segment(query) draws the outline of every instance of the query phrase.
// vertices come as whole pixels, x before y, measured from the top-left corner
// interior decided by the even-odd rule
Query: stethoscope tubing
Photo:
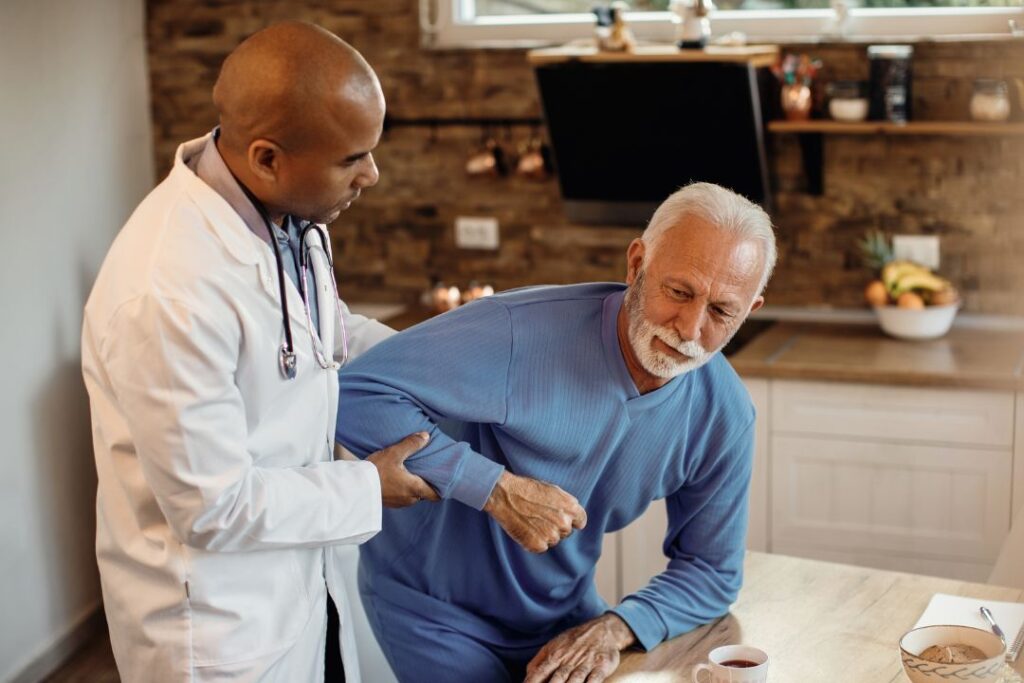
[[[337,370],[349,359],[349,349],[346,325],[341,307],[339,293],[333,267],[333,261],[324,232],[315,222],[310,221],[301,231],[299,240],[300,290],[313,346],[314,355],[322,369]],[[310,253],[313,248],[317,248],[325,255],[331,280],[335,306],[342,335],[342,362],[338,363],[327,358],[312,320],[308,291],[307,274],[310,261]],[[274,235],[274,227],[264,205],[239,178],[232,176],[256,210],[265,224],[275,257],[285,341],[279,350],[279,367],[286,380],[293,380],[297,375],[297,360],[288,310],[285,277],[281,249]],[[306,238],[310,230],[314,230],[319,239],[320,246],[305,248]]]

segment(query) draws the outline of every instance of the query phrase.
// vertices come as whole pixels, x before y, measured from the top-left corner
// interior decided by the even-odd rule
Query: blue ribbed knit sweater
[[[360,578],[375,595],[425,614],[444,614],[459,629],[501,645],[541,644],[562,630],[608,611],[592,582],[604,535],[630,524],[656,499],[666,498],[669,523],[663,545],[667,569],[612,609],[628,623],[645,649],[726,613],[741,584],[753,442],[754,410],[746,390],[725,359],[718,354],[707,365],[640,396],[626,368],[615,329],[625,287],[616,283],[522,289],[485,299],[429,321],[385,341],[342,370],[337,439],[361,457],[421,430],[431,432],[431,443],[407,461],[407,468],[429,481],[445,500],[384,512],[383,531],[363,547]],[[536,556],[520,548],[481,508],[503,470],[554,483],[576,497],[588,512],[588,524],[548,552]]]

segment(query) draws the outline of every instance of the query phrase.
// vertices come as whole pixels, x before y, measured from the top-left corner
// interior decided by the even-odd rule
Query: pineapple
[[[866,233],[864,239],[858,242],[861,251],[864,264],[870,269],[875,272],[879,271],[888,263],[894,259],[893,251],[885,235],[881,231],[875,230]]]

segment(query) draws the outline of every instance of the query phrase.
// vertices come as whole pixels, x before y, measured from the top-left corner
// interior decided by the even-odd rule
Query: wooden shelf
[[[629,52],[608,52],[598,51],[593,45],[569,45],[561,47],[533,50],[528,53],[528,61],[535,66],[576,61],[598,63],[701,62],[718,62],[749,63],[755,67],[765,67],[773,65],[778,59],[779,49],[777,45],[759,45],[735,47],[719,46],[709,46],[703,49],[680,49],[673,45],[642,45]]]
[[[902,124],[877,121],[871,121],[851,123],[828,120],[794,121],[777,120],[768,122],[767,128],[770,133],[783,134],[796,134],[799,138],[803,165],[809,194],[820,196],[824,190],[823,167],[823,140],[825,135],[873,135],[914,136],[981,137],[1005,137],[1024,136],[1024,123],[988,123],[968,121],[915,121]]]
[[[768,131],[774,133],[806,134],[879,135],[932,135],[955,136],[1017,136],[1024,135],[1024,123],[989,123],[965,121],[918,121],[902,124],[874,121],[851,123],[826,120],[796,121],[779,121],[768,122]]]

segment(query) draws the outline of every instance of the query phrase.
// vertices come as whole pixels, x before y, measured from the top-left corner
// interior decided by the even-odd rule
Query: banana
[[[933,292],[941,291],[949,287],[949,282],[929,272],[910,272],[899,278],[894,284],[892,290],[897,298],[901,293],[917,290],[921,290]]]
[[[881,278],[891,296],[895,298],[903,291],[907,291],[907,287],[897,290],[898,283],[905,277],[916,274],[919,275],[931,275],[930,270],[916,263],[910,261],[901,260],[890,262],[883,267],[881,274]]]

